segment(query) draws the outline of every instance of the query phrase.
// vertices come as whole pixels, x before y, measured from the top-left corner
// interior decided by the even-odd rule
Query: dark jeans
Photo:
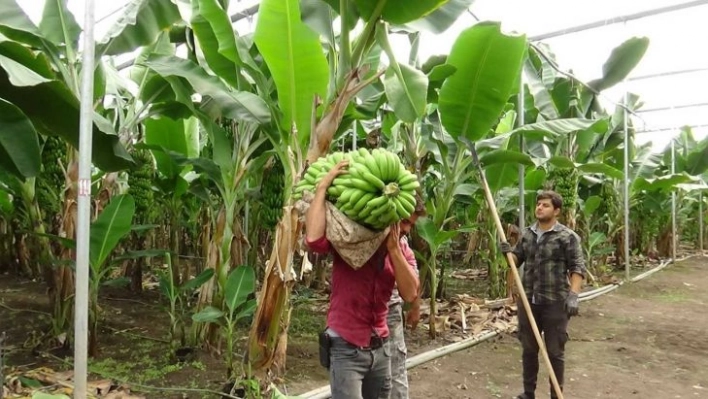
[[[388,340],[380,347],[376,349],[368,349],[358,348],[339,337],[332,337],[330,352],[330,380],[332,399],[388,399],[391,391],[391,359],[390,344]]]
[[[402,303],[390,305],[387,320],[389,331],[389,341],[391,349],[391,380],[392,384],[391,393],[389,399],[409,399],[409,390],[406,366],[407,350],[404,333]]]
[[[565,345],[568,339],[567,328],[569,319],[564,306],[564,301],[551,304],[538,305],[530,304],[539,332],[543,334],[544,341],[554,373],[562,391],[564,382],[564,359]],[[523,380],[524,392],[532,397],[535,393],[539,368],[538,345],[523,305],[519,304],[518,311],[519,326],[518,337],[522,345]],[[551,398],[557,398],[551,384]]]

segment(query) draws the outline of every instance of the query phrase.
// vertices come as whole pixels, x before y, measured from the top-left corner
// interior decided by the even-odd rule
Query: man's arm
[[[306,238],[307,242],[314,242],[319,240],[325,235],[326,225],[326,209],[325,202],[326,192],[335,178],[339,175],[345,172],[344,168],[349,164],[347,160],[340,162],[331,169],[328,174],[323,177],[317,185],[314,197],[306,214],[305,226],[306,232]]]
[[[566,249],[567,271],[570,277],[570,288],[573,292],[578,293],[582,290],[582,284],[586,274],[586,266],[583,254],[583,252],[579,237],[577,234],[572,234],[569,239],[568,245]]]
[[[416,301],[418,294],[419,281],[414,269],[415,265],[410,263],[404,254],[400,244],[400,226],[394,223],[391,227],[386,243],[390,258],[393,265],[395,278],[399,293],[402,299],[406,302],[412,303]]]
[[[521,238],[513,248],[511,246],[508,242],[501,242],[500,247],[501,251],[504,255],[505,260],[506,260],[508,264],[508,258],[506,254],[510,254],[514,262],[514,264],[518,269],[525,260],[524,245],[523,246],[524,235],[522,235]]]

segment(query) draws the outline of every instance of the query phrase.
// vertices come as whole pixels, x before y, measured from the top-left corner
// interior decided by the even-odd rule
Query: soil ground
[[[569,328],[570,340],[566,348],[566,384],[564,397],[576,399],[605,398],[617,399],[626,398],[661,399],[678,398],[708,398],[708,318],[704,312],[708,303],[708,257],[691,259],[672,265],[635,284],[627,285],[593,300],[581,302],[581,317],[573,318]],[[506,334],[467,350],[449,355],[410,370],[411,398],[511,398],[522,391],[521,378],[520,345],[513,334]],[[548,374],[542,362],[536,398],[549,398]]]
[[[708,302],[708,258],[693,258],[671,266],[635,284],[623,286],[611,293],[581,304],[581,316],[572,320],[566,354],[566,397],[577,399],[602,398],[708,398],[708,319],[705,315]],[[165,340],[169,323],[164,305],[154,290],[136,296],[121,289],[105,289],[102,294],[101,307],[109,315],[103,324],[99,340],[100,354],[90,362],[91,379],[108,378],[115,382],[126,381],[147,398],[187,398],[216,397],[212,394],[183,391],[171,392],[151,390],[140,385],[220,390],[225,380],[224,361],[214,354],[200,353],[185,363],[177,363],[172,360]],[[409,371],[412,398],[510,398],[521,389],[520,345],[513,334],[504,334],[477,346],[428,362]],[[72,353],[32,352],[49,320],[43,284],[1,276],[0,281],[0,332],[7,331],[10,351],[4,372],[49,367],[57,371],[71,369],[71,365],[59,359]],[[326,304],[314,298],[299,301],[293,312],[286,373],[281,385],[291,396],[327,385],[327,375],[317,362],[316,331],[320,328]],[[407,334],[409,357],[449,343],[443,337],[432,342],[421,328]],[[542,362],[537,398],[548,398],[547,375]]]

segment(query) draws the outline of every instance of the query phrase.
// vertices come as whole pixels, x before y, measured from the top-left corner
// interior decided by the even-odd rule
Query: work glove
[[[579,314],[579,298],[578,293],[572,292],[574,291],[569,291],[565,303],[565,308],[567,313],[569,317],[576,316]]]
[[[512,248],[509,242],[504,241],[499,244],[499,247],[502,253],[505,254],[512,252]]]

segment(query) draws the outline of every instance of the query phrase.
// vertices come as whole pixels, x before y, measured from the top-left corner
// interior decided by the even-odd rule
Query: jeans
[[[338,337],[332,337],[330,351],[330,380],[332,399],[388,399],[391,391],[391,358],[390,341],[386,340],[381,347],[375,349],[359,348]]]
[[[542,305],[530,304],[539,332],[543,334],[544,341],[554,373],[562,391],[564,382],[564,359],[565,345],[568,340],[567,328],[569,319],[565,309],[563,300],[555,303]],[[522,345],[523,383],[525,393],[532,397],[535,393],[539,368],[539,360],[538,356],[539,348],[529,320],[523,307],[519,305],[518,317],[519,321],[518,332],[518,337]],[[551,384],[551,398],[557,398]]]
[[[389,330],[389,336],[391,348],[391,376],[392,386],[390,399],[409,399],[409,390],[407,373],[406,369],[407,349],[404,337],[403,315],[402,304],[390,305],[387,322]]]

